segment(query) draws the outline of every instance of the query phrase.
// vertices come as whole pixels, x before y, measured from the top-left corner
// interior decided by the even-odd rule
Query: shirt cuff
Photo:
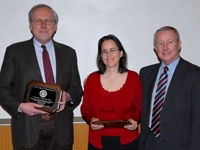
[[[74,104],[72,98],[70,97],[68,102],[66,103],[68,103],[68,107],[71,108]]]

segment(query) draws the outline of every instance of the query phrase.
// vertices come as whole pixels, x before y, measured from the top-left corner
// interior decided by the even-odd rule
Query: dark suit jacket
[[[160,128],[161,132],[160,137],[161,150],[196,150],[200,148],[200,95],[200,68],[186,61],[181,58],[176,68],[169,86],[165,101],[163,108],[161,112],[160,124]],[[148,66],[141,69],[140,74],[141,79],[143,86],[142,112],[141,125],[141,133],[139,137],[140,141],[139,150],[144,150],[145,143],[150,129],[148,128],[149,122],[150,109],[152,93],[156,79],[159,68],[161,64],[157,64]]]
[[[27,148],[33,147],[36,143],[38,139],[40,127],[40,119],[37,115],[30,117],[23,113],[19,115],[18,110],[19,105],[23,101],[26,87],[27,84],[33,80],[42,81],[42,79],[33,44],[33,39],[30,40],[14,44],[8,47],[7,47],[3,62],[1,71],[0,76],[0,103],[10,112],[12,116],[11,120],[12,134],[14,144]],[[77,64],[77,59],[75,51],[71,48],[65,45],[53,41],[55,50],[56,64],[56,82],[62,89],[70,94],[75,106],[79,104],[81,100],[82,93],[82,89]],[[69,144],[73,142],[73,109],[69,109],[66,104],[65,109],[61,112],[55,114],[55,121],[56,139],[59,145],[63,146]]]

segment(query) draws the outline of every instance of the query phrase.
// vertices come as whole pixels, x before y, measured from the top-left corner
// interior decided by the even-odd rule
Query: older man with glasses
[[[0,76],[0,104],[9,111],[12,116],[11,120],[12,134],[14,149],[15,150],[72,150],[73,138],[73,109],[80,103],[82,94],[82,89],[77,64],[77,59],[75,50],[68,46],[58,43],[52,39],[57,30],[58,16],[56,12],[50,7],[44,4],[39,4],[32,8],[29,13],[29,28],[34,37],[29,40],[22,42],[13,44],[7,47],[2,66]],[[29,102],[23,102],[27,85],[33,80],[41,82],[46,85],[50,84],[51,86],[58,85],[62,90],[62,97],[58,104],[59,108],[57,110],[50,112],[46,112],[46,110],[42,109],[41,103]]]

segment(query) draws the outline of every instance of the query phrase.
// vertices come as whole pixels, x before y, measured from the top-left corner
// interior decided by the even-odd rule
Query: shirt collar
[[[41,43],[38,42],[34,36],[33,40],[34,46],[35,44],[36,49],[38,49],[42,51],[44,50],[42,48],[41,45],[42,47]],[[51,40],[46,44],[45,45],[47,50],[51,48],[53,45],[53,41]]]
[[[169,65],[167,66],[169,70],[168,70],[170,74],[173,74],[177,65],[180,60],[180,55],[178,58]],[[163,69],[166,65],[162,62],[161,66],[161,70],[163,70]]]

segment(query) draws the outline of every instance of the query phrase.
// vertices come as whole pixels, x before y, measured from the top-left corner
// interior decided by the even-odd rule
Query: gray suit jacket
[[[181,58],[176,68],[169,86],[165,101],[163,108],[161,112],[160,125],[160,140],[161,150],[194,150],[199,149],[200,145],[200,140],[199,142],[200,134],[200,68],[186,61]],[[143,86],[142,110],[141,127],[141,132],[139,138],[140,139],[139,150],[143,150],[149,145],[145,145],[148,134],[151,134],[149,127],[148,129],[150,111],[151,99],[152,93],[156,79],[159,68],[161,64],[155,64],[141,69],[140,74],[141,79]]]
[[[26,87],[27,84],[33,80],[42,81],[42,79],[33,44],[33,39],[30,40],[14,44],[8,47],[7,47],[3,62],[2,67],[0,74],[0,104],[12,115],[11,122],[13,143],[22,147],[29,148],[33,147],[36,143],[38,139],[40,127],[40,119],[38,115],[30,117],[23,113],[18,113],[18,108],[21,102],[23,101]],[[82,94],[82,89],[77,64],[77,59],[75,51],[71,48],[65,45],[53,41],[55,50],[56,62],[56,82],[62,89],[70,94],[75,106],[76,106],[80,103]],[[59,145],[63,146],[69,144],[73,142],[73,110],[66,106],[63,111],[55,114],[55,121],[56,139]]]

